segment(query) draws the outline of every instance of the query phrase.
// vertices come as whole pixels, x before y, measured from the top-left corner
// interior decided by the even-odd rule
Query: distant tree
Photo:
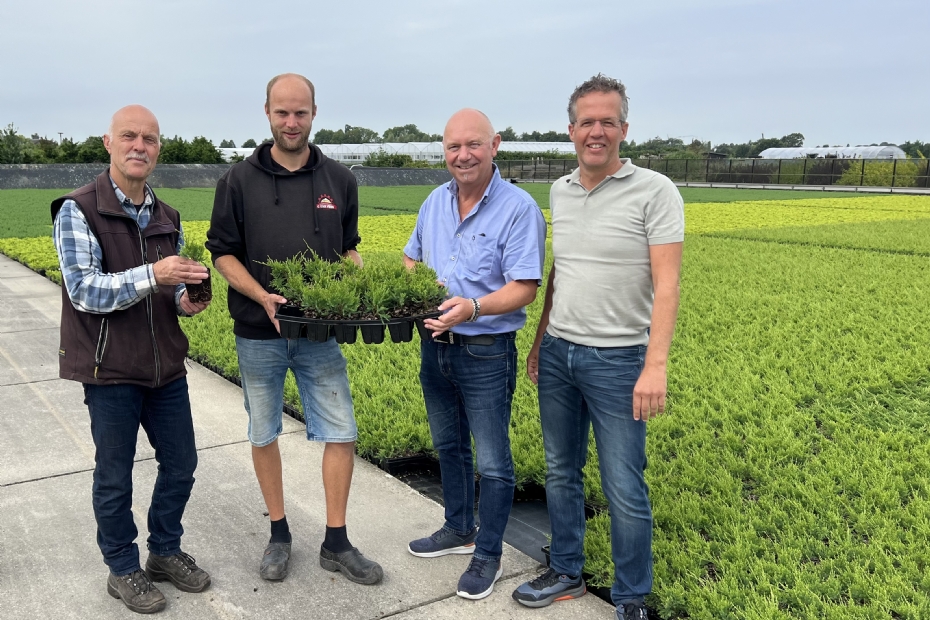
[[[511,126],[509,126],[499,132],[502,141],[519,141],[519,138],[516,133]]]
[[[237,163],[241,162],[245,160],[245,157],[242,155],[237,153],[233,153],[228,159],[228,163]]]
[[[59,147],[58,143],[57,143],[44,137],[39,139],[34,143],[37,150],[41,151],[46,162],[54,162],[58,159]]]
[[[554,131],[550,131],[543,133],[537,131],[525,132],[521,134],[520,141],[547,142],[569,142],[571,141],[568,133],[562,133]]]
[[[103,144],[102,136],[90,136],[78,146],[77,159],[79,163],[110,163],[110,156]]]
[[[900,145],[900,148],[906,153],[908,157],[919,158],[926,158],[930,157],[930,142],[921,142],[919,139],[914,141],[907,141]]]
[[[174,138],[166,138],[162,135],[161,142],[161,149],[157,163],[166,164],[177,164],[188,163],[188,157],[189,143],[181,137],[176,135]]]
[[[248,139],[242,143],[242,148],[255,148],[258,146],[257,145],[254,139]]]
[[[58,151],[56,157],[56,163],[76,163],[79,161],[78,156],[78,145],[73,142],[70,138],[64,138],[58,146]]]
[[[334,131],[330,130],[322,129],[317,132],[312,141],[317,144],[361,144],[381,142],[381,137],[376,131],[362,127],[356,127],[346,124],[344,129]]]
[[[442,137],[438,134],[429,134],[422,131],[414,124],[409,124],[403,126],[393,127],[385,130],[382,139],[383,142],[394,142],[398,143],[415,142],[428,142],[441,141]]]
[[[225,139],[223,140],[222,140],[219,146],[221,148],[236,148],[234,141]]]
[[[212,164],[225,163],[222,155],[212,142],[204,137],[198,135],[190,144],[188,148],[188,163]]]
[[[25,139],[17,133],[16,127],[11,123],[5,128],[0,131],[0,163],[9,164],[13,164],[24,163]]]

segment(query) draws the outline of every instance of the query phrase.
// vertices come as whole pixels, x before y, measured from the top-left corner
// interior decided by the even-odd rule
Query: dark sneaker
[[[279,581],[285,579],[288,573],[288,564],[291,551],[291,543],[275,542],[270,542],[265,549],[260,568],[260,575],[263,579],[273,581]]]
[[[320,566],[326,570],[334,572],[340,570],[349,580],[359,584],[370,585],[378,583],[383,577],[382,567],[377,563],[366,558],[354,547],[348,551],[340,553],[333,553],[321,546],[320,555]]]
[[[461,597],[473,600],[483,599],[492,593],[495,582],[501,578],[503,570],[500,559],[496,560],[489,560],[473,557],[466,571],[460,578],[457,589],[457,594]]]
[[[540,576],[519,586],[512,594],[513,599],[526,606],[534,608],[546,606],[555,601],[567,600],[579,597],[585,594],[586,590],[585,583],[581,577],[571,577],[556,573],[553,569],[549,568]]]
[[[415,556],[427,558],[438,557],[451,554],[470,554],[474,553],[476,539],[478,528],[475,528],[469,533],[461,537],[444,527],[428,537],[411,541],[408,546],[408,551]]]
[[[617,620],[647,620],[647,610],[644,603],[628,603],[617,606],[616,611],[616,616]]]
[[[109,574],[107,581],[107,592],[113,597],[122,600],[129,610],[139,613],[153,613],[163,610],[166,605],[166,599],[156,586],[155,586],[143,570],[137,570],[129,574],[121,576]]]
[[[171,556],[159,556],[150,552],[146,562],[145,572],[154,582],[169,581],[178,589],[187,592],[201,592],[211,584],[211,578],[204,570],[197,566],[194,558],[184,552],[180,552]]]

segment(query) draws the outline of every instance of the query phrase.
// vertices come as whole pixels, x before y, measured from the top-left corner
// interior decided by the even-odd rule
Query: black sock
[[[286,516],[281,519],[276,521],[271,521],[271,537],[269,542],[274,543],[291,543],[291,536],[286,518]]]
[[[352,550],[352,546],[347,537],[346,526],[338,527],[331,527],[327,526],[325,538],[323,545],[327,550],[333,553],[341,553]]]

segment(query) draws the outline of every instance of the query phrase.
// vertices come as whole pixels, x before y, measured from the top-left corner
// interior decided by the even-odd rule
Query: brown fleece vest
[[[77,310],[72,304],[66,287],[62,285],[62,313],[59,357],[61,378],[99,385],[128,383],[157,388],[185,375],[184,359],[188,349],[188,342],[179,325],[174,298],[174,287],[162,285],[153,293],[128,308],[104,314],[93,314]],[[93,182],[51,203],[51,213],[53,222],[65,200],[73,200],[82,211],[92,232],[101,246],[103,255],[102,273],[118,273],[175,254],[180,225],[179,213],[156,198],[151,218],[146,228],[140,231],[135,221],[124,211],[115,194],[107,169]]]

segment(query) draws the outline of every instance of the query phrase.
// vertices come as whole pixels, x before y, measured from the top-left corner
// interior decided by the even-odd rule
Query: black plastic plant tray
[[[385,340],[385,327],[392,341],[397,343],[412,341],[414,326],[421,330],[423,319],[441,316],[439,311],[408,317],[391,318],[384,322],[377,320],[344,320],[310,319],[303,316],[297,308],[283,306],[274,317],[279,321],[281,337],[292,339],[305,337],[312,341],[324,342],[333,336],[339,344],[352,344],[357,342],[359,330],[364,344],[380,344]]]

